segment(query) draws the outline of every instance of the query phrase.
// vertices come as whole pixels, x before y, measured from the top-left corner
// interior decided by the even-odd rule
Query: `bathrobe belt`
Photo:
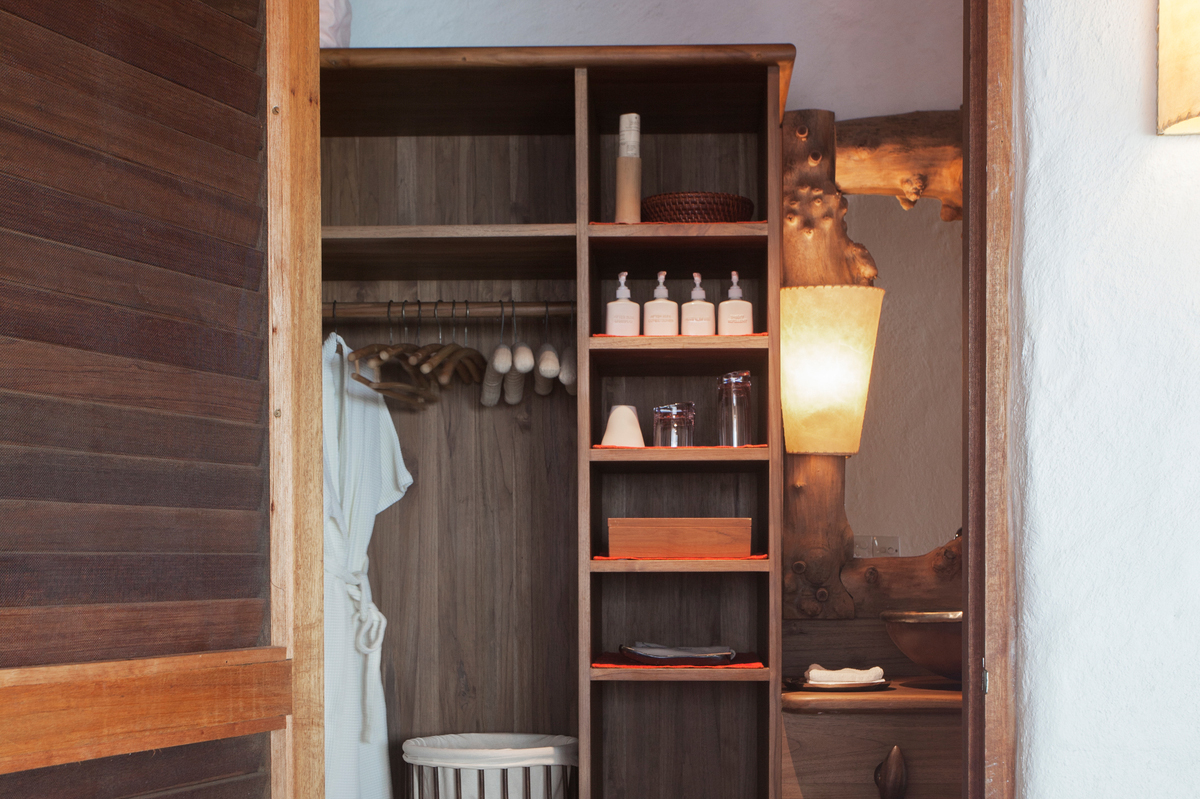
[[[343,583],[354,605],[355,639],[356,650],[364,656],[363,687],[362,695],[363,707],[363,726],[360,739],[364,743],[373,743],[383,729],[386,720],[378,717],[378,708],[382,706],[381,651],[387,620],[373,602],[367,573],[368,559],[364,557],[362,571],[351,572],[326,560],[324,570]]]

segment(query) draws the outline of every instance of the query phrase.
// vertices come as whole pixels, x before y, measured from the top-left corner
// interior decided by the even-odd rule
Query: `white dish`
[[[873,681],[863,682],[806,682],[800,687],[807,689],[830,691],[867,690],[872,688],[883,687],[889,684],[889,680],[885,678]]]

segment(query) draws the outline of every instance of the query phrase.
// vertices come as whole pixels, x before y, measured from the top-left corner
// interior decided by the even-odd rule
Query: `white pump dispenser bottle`
[[[605,334],[612,336],[639,336],[639,311],[638,304],[630,299],[631,291],[625,284],[628,272],[622,272],[618,275],[619,285],[615,293],[616,299],[607,303]]]
[[[719,335],[753,335],[753,311],[752,304],[742,298],[742,289],[738,284],[738,274],[735,270],[731,275],[732,285],[728,293],[728,299],[720,303],[718,310],[717,331]]]
[[[668,291],[665,285],[666,271],[660,271],[657,276],[659,284],[654,290],[654,299],[644,303],[643,334],[649,336],[674,336],[679,335],[679,305],[668,298]]]
[[[682,306],[681,334],[685,336],[710,336],[716,334],[716,317],[714,304],[705,300],[706,292],[701,286],[701,273],[692,273],[695,285],[691,293],[692,300]]]

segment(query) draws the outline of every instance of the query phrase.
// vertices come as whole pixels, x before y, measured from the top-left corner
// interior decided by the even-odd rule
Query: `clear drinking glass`
[[[669,447],[688,447],[693,445],[693,436],[695,420],[695,406],[693,402],[678,402],[654,408],[654,417],[653,430],[654,446]]]
[[[749,371],[736,371],[725,374],[718,380],[719,442],[721,446],[746,446],[752,444],[752,425],[751,376]]]

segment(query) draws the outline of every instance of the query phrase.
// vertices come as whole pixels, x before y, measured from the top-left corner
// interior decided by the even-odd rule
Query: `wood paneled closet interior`
[[[478,386],[454,385],[424,411],[392,410],[413,487],[378,519],[369,554],[376,603],[389,622],[382,658],[394,776],[401,773],[400,744],[409,737],[452,732],[517,731],[579,735],[581,797],[779,795],[781,674],[779,535],[782,447],[777,391],[780,252],[780,114],[795,52],[791,45],[321,51],[321,196],[325,333],[332,331],[331,302],[393,302],[392,325],[337,323],[351,347],[418,335],[412,317],[402,326],[400,308],[441,301],[442,334],[488,353],[500,339],[495,320],[462,323],[463,301],[576,302],[575,317],[519,320],[516,339],[578,349],[578,394],[526,395],[521,404],[480,407]],[[698,417],[716,419],[716,377],[732,369],[749,369],[755,378],[756,434],[766,448],[693,451],[597,450],[610,405],[635,404],[649,440],[651,406],[681,399],[696,401]],[[619,271],[629,271],[634,301],[647,300],[659,269],[667,270],[672,297],[681,298],[698,270],[719,302],[735,268],[763,336],[647,340],[598,338]],[[767,558],[749,561],[606,561],[606,519],[619,516],[750,516],[755,550]],[[754,222],[722,225],[613,225],[617,121],[626,111],[642,114],[643,195],[684,190],[725,191],[754,199]],[[756,655],[763,669],[593,669],[594,660],[634,640],[701,645],[722,643]],[[697,426],[697,445],[715,444],[715,425]],[[436,339],[439,330],[426,315],[419,333],[425,343]],[[448,322],[453,299],[458,324]]]

